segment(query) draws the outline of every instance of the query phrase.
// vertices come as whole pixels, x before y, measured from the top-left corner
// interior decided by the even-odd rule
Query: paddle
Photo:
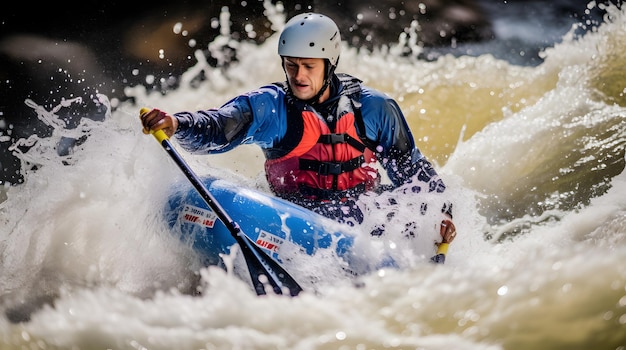
[[[449,245],[449,243],[440,243],[439,242],[437,251],[435,256],[431,257],[430,260],[433,263],[444,264]]]
[[[276,262],[264,251],[253,242],[227,214],[198,177],[187,164],[171,143],[168,137],[163,130],[157,130],[153,134],[165,150],[176,163],[204,200],[227,228],[240,247],[244,257],[257,295],[266,295],[265,287],[268,282],[271,286],[276,294],[283,294],[283,287],[287,288],[291,296],[297,296],[302,290],[301,286]],[[150,110],[142,107],[140,115],[146,114]]]
[[[452,218],[450,213],[450,220],[446,219],[442,221],[440,228],[440,233],[442,237],[442,243],[436,243],[437,247],[437,251],[435,256],[431,257],[430,262],[438,264],[444,264],[448,250],[450,242],[455,239],[456,233],[456,229],[453,223],[450,221]],[[448,233],[449,226],[452,228],[451,233]]]

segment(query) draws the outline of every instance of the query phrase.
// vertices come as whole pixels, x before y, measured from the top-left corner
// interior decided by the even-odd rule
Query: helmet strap
[[[330,85],[331,81],[332,81],[332,77],[336,68],[336,65],[331,65],[329,60],[325,58],[324,63],[325,61],[325,76],[324,83],[323,85],[315,96],[305,102],[308,104],[312,105],[317,104],[319,99]]]

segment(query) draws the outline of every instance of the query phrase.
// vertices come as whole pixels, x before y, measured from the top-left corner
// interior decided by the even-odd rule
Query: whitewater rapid
[[[459,232],[443,267],[411,259],[410,250],[391,238],[382,242],[406,260],[406,269],[381,269],[354,281],[338,273],[326,256],[303,257],[304,264],[290,266],[295,276],[317,290],[292,299],[278,296],[257,297],[243,279],[215,268],[204,269],[193,251],[170,234],[161,213],[171,185],[185,179],[152,138],[141,133],[138,109],[145,106],[171,111],[202,109],[221,105],[235,95],[284,78],[275,54],[276,36],[260,46],[237,43],[239,61],[225,70],[208,66],[203,59],[185,74],[180,87],[164,95],[130,87],[125,91],[136,103],[112,101],[102,94],[93,98],[109,111],[103,122],[83,118],[78,128],[67,130],[52,111],[45,110],[34,101],[26,103],[54,129],[50,137],[23,140],[32,147],[20,157],[38,168],[26,171],[24,184],[6,189],[7,199],[0,204],[0,348],[81,349],[571,349],[626,349],[626,175],[624,171],[626,140],[626,73],[622,67],[626,56],[626,11],[611,6],[606,22],[583,37],[565,36],[562,43],[544,51],[545,62],[535,67],[516,66],[487,54],[476,57],[443,56],[433,63],[399,56],[392,51],[361,52],[345,46],[338,70],[354,75],[397,98],[411,125],[419,148],[434,162],[455,201],[455,223]],[[197,172],[222,177],[241,185],[267,192],[261,152],[251,145],[224,155],[184,157]],[[63,137],[88,137],[69,154],[61,157],[54,149]],[[202,69],[208,78],[200,84],[190,83]],[[404,208],[411,204],[409,195],[396,198]]]

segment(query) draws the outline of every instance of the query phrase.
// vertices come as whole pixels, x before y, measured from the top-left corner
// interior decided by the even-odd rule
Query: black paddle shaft
[[[232,220],[215,199],[195,173],[191,169],[173,146],[167,137],[163,138],[156,137],[161,140],[162,146],[179,167],[210,208],[211,208],[228,230],[240,246],[248,267],[251,278],[257,295],[266,295],[265,284],[269,283],[276,294],[283,294],[283,287],[288,288],[291,296],[297,296],[302,290],[301,286],[276,262],[259,247],[251,241],[251,239],[243,233],[239,226]]]

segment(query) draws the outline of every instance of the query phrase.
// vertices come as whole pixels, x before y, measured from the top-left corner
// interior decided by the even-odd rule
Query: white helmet
[[[278,47],[278,55],[283,56],[306,58],[319,58],[328,59],[332,67],[337,66],[340,53],[340,45],[341,41],[339,29],[334,21],[325,15],[313,13],[304,13],[295,16],[287,22],[280,36]]]

